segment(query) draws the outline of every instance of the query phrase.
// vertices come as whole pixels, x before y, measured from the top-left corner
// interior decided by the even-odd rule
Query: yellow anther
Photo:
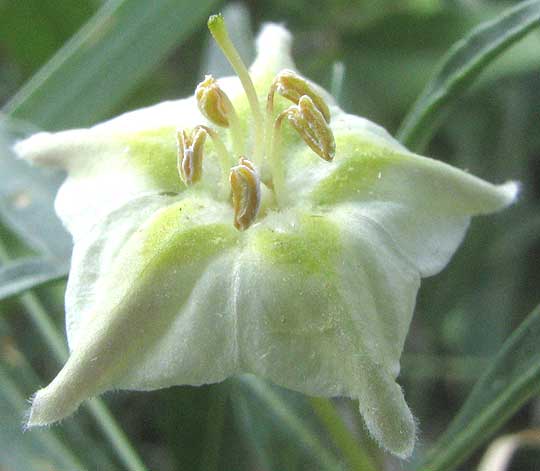
[[[234,109],[230,100],[226,94],[219,86],[216,80],[210,75],[206,75],[205,79],[197,87],[195,93],[196,98],[199,109],[206,118],[213,123],[221,127],[229,127],[232,113],[234,113]]]
[[[255,220],[259,210],[261,198],[260,179],[258,174],[252,162],[244,158],[240,158],[238,165],[231,168],[229,177],[232,193],[232,200],[234,211],[234,226],[241,231],[246,230]]]
[[[331,161],[335,155],[335,141],[332,131],[321,112],[310,97],[306,96],[301,96],[297,106],[292,106],[283,112],[277,119],[278,124],[285,116],[310,148],[322,158],[327,161]]]
[[[198,126],[191,130],[182,130],[177,132],[178,157],[177,162],[177,167],[181,178],[184,183],[189,186],[199,181],[202,176],[202,167],[204,144],[207,136],[207,132],[202,126]]]
[[[275,78],[269,92],[267,102],[267,108],[270,112],[273,107],[274,92],[277,92],[284,97],[298,105],[302,96],[306,96],[310,98],[316,107],[321,113],[328,124],[330,121],[330,111],[323,97],[318,93],[310,82],[293,71],[284,68]]]

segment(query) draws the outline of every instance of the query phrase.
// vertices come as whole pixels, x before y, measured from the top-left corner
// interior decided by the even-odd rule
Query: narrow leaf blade
[[[505,11],[494,20],[482,24],[454,45],[443,60],[438,70],[426,87],[404,120],[397,134],[397,138],[409,148],[420,151],[433,133],[442,114],[447,108],[473,81],[483,69],[513,44],[540,24],[540,0],[529,0]]]
[[[78,459],[58,438],[52,430],[41,431],[37,434],[26,434],[21,437],[22,422],[27,405],[26,399],[16,385],[5,372],[2,366],[0,366],[0,411],[2,418],[0,425],[0,468],[17,471],[28,470],[32,471],[40,469],[84,469]]]
[[[6,106],[4,112],[18,118],[26,119],[43,128],[52,129],[89,125],[101,119],[113,110],[119,103],[137,84],[165,58],[168,53],[200,25],[208,15],[216,0],[201,0],[194,2],[187,0],[108,0],[90,20],[12,99]]]
[[[324,445],[317,435],[298,417],[293,409],[270,387],[263,381],[251,375],[246,374],[238,378],[237,382],[246,393],[255,397],[268,409],[279,423],[307,450],[311,453],[313,457],[319,464],[321,470],[343,470],[344,466]]]
[[[529,399],[540,392],[540,323],[540,304],[507,340],[493,362],[476,384],[460,412],[430,452],[425,461],[419,468],[423,471],[449,471],[456,468],[461,463],[483,443],[521,407]]]
[[[66,276],[69,270],[69,263],[62,261],[40,257],[34,257],[14,261],[0,267],[0,301],[9,297],[21,294],[25,291],[39,286],[46,283]]]
[[[16,158],[11,148],[17,137],[28,134],[29,129],[24,129],[17,123],[9,119],[5,119],[0,122],[0,175],[6,176],[0,180],[0,220],[8,226],[26,243],[37,252],[49,255],[62,260],[69,260],[72,244],[71,238],[56,215],[54,209],[54,200],[58,189],[64,177],[63,173],[57,170],[32,167],[26,162]]]

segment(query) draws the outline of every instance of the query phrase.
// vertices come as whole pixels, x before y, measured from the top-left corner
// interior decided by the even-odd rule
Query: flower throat
[[[200,111],[213,125],[228,129],[231,134],[233,158],[217,132],[209,126],[199,125],[191,129],[182,129],[177,132],[178,154],[177,166],[180,177],[187,186],[194,185],[203,178],[202,163],[206,138],[210,137],[221,166],[222,181],[221,185],[224,196],[232,201],[234,212],[234,226],[241,231],[246,230],[256,221],[261,204],[261,184],[272,191],[277,205],[283,208],[286,204],[285,176],[280,145],[281,126],[286,118],[304,141],[318,156],[330,162],[335,156],[335,141],[330,126],[330,111],[324,99],[307,80],[290,70],[281,70],[274,79],[267,94],[266,110],[263,116],[255,87],[247,69],[230,39],[222,15],[212,15],[208,21],[209,30],[239,78],[247,98],[252,116],[253,136],[253,147],[249,153],[242,136],[239,119],[232,102],[213,77],[209,75],[197,86],[195,95]],[[275,117],[274,108],[275,93],[294,103]],[[239,164],[230,166],[235,160]]]

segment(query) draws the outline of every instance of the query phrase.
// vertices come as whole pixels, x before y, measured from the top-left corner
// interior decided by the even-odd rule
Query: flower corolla
[[[28,425],[47,425],[68,416],[86,399],[112,389],[150,390],[175,385],[197,385],[219,382],[239,373],[252,373],[294,390],[317,396],[345,396],[357,399],[368,430],[385,448],[402,457],[410,456],[415,439],[415,422],[396,379],[421,277],[435,275],[446,265],[463,238],[472,215],[495,212],[514,202],[518,187],[513,183],[496,186],[448,165],[410,152],[375,123],[343,112],[329,94],[297,73],[290,54],[291,36],[281,25],[265,24],[257,40],[258,55],[248,73],[230,45],[220,17],[210,19],[210,29],[237,72],[238,77],[205,78],[194,96],[133,111],[87,129],[37,134],[15,145],[19,155],[33,163],[63,167],[68,175],[57,195],[56,210],[75,241],[66,297],[66,319],[70,358],[53,381],[34,396]]]

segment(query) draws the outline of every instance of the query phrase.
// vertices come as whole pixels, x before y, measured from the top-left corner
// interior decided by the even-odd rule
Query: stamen
[[[328,124],[330,121],[330,112],[328,106],[323,98],[314,88],[309,81],[302,77],[292,70],[284,69],[274,78],[267,97],[266,112],[266,117],[265,148],[269,149],[270,145],[269,141],[272,130],[272,123],[275,93],[277,92],[285,98],[291,101],[298,106],[301,96],[308,96],[323,115]]]
[[[195,93],[198,107],[202,114],[213,123],[221,127],[229,127],[229,115],[234,112],[233,106],[225,92],[223,92],[214,78],[210,75],[206,75],[204,80],[197,87]]]
[[[233,160],[218,133],[214,129],[202,125],[197,126],[202,129],[209,135],[212,140],[218,158],[220,163],[221,168],[222,182],[222,191],[225,197],[228,197],[229,193],[229,187],[227,179],[228,174],[229,170],[232,160]]]
[[[285,195],[282,190],[284,185],[284,170],[281,155],[281,146],[280,131],[283,120],[291,109],[292,107],[282,112],[276,119],[273,126],[270,140],[268,160],[272,176],[272,184],[277,203],[279,207],[284,207],[285,203]]]
[[[283,190],[285,177],[280,148],[280,132],[283,121],[286,117],[309,147],[326,161],[331,161],[335,154],[335,142],[333,134],[323,115],[315,105],[310,97],[306,96],[301,96],[297,105],[293,105],[279,114],[274,123],[270,141],[270,152],[268,158],[272,175],[272,181],[275,195],[279,206],[282,207],[286,204],[286,194]]]
[[[287,109],[287,117],[289,121],[300,135],[313,151],[326,161],[332,161],[335,155],[335,141],[332,131],[321,112],[315,105],[312,99],[307,96],[302,96],[299,101],[298,106]]]
[[[195,92],[198,108],[205,117],[214,124],[221,127],[231,128],[235,153],[239,154],[243,152],[242,145],[241,131],[239,121],[233,105],[226,93],[221,89],[217,81],[210,75],[206,75],[204,80],[197,87]]]
[[[259,210],[261,198],[260,179],[253,163],[245,158],[239,158],[239,165],[231,167],[229,179],[232,191],[232,199],[234,211],[234,226],[241,231],[246,230],[255,220]]]
[[[275,77],[270,89],[267,100],[267,113],[273,113],[273,107],[274,95],[276,91],[281,95],[298,106],[301,96],[308,96],[313,102],[317,108],[322,114],[328,124],[330,121],[330,112],[328,106],[323,98],[315,89],[309,81],[299,75],[295,71],[284,69]]]
[[[263,146],[263,137],[264,127],[263,119],[256,91],[247,69],[230,39],[222,15],[212,15],[208,21],[208,27],[212,35],[238,76],[241,82],[245,92],[253,115],[254,125],[254,143],[253,158],[256,163],[260,163],[262,158]]]
[[[207,133],[202,129],[196,128],[190,131],[185,129],[177,132],[177,143],[178,149],[177,166],[180,177],[185,184],[189,186],[201,180],[202,172],[203,149]]]
[[[183,130],[177,132],[178,157],[177,162],[177,167],[181,178],[184,183],[189,186],[199,181],[202,177],[202,168],[204,144],[207,136],[211,137],[221,167],[222,181],[222,188],[225,198],[229,193],[228,183],[227,178],[230,165],[232,160],[223,142],[216,131],[206,126],[199,125],[191,130]]]

